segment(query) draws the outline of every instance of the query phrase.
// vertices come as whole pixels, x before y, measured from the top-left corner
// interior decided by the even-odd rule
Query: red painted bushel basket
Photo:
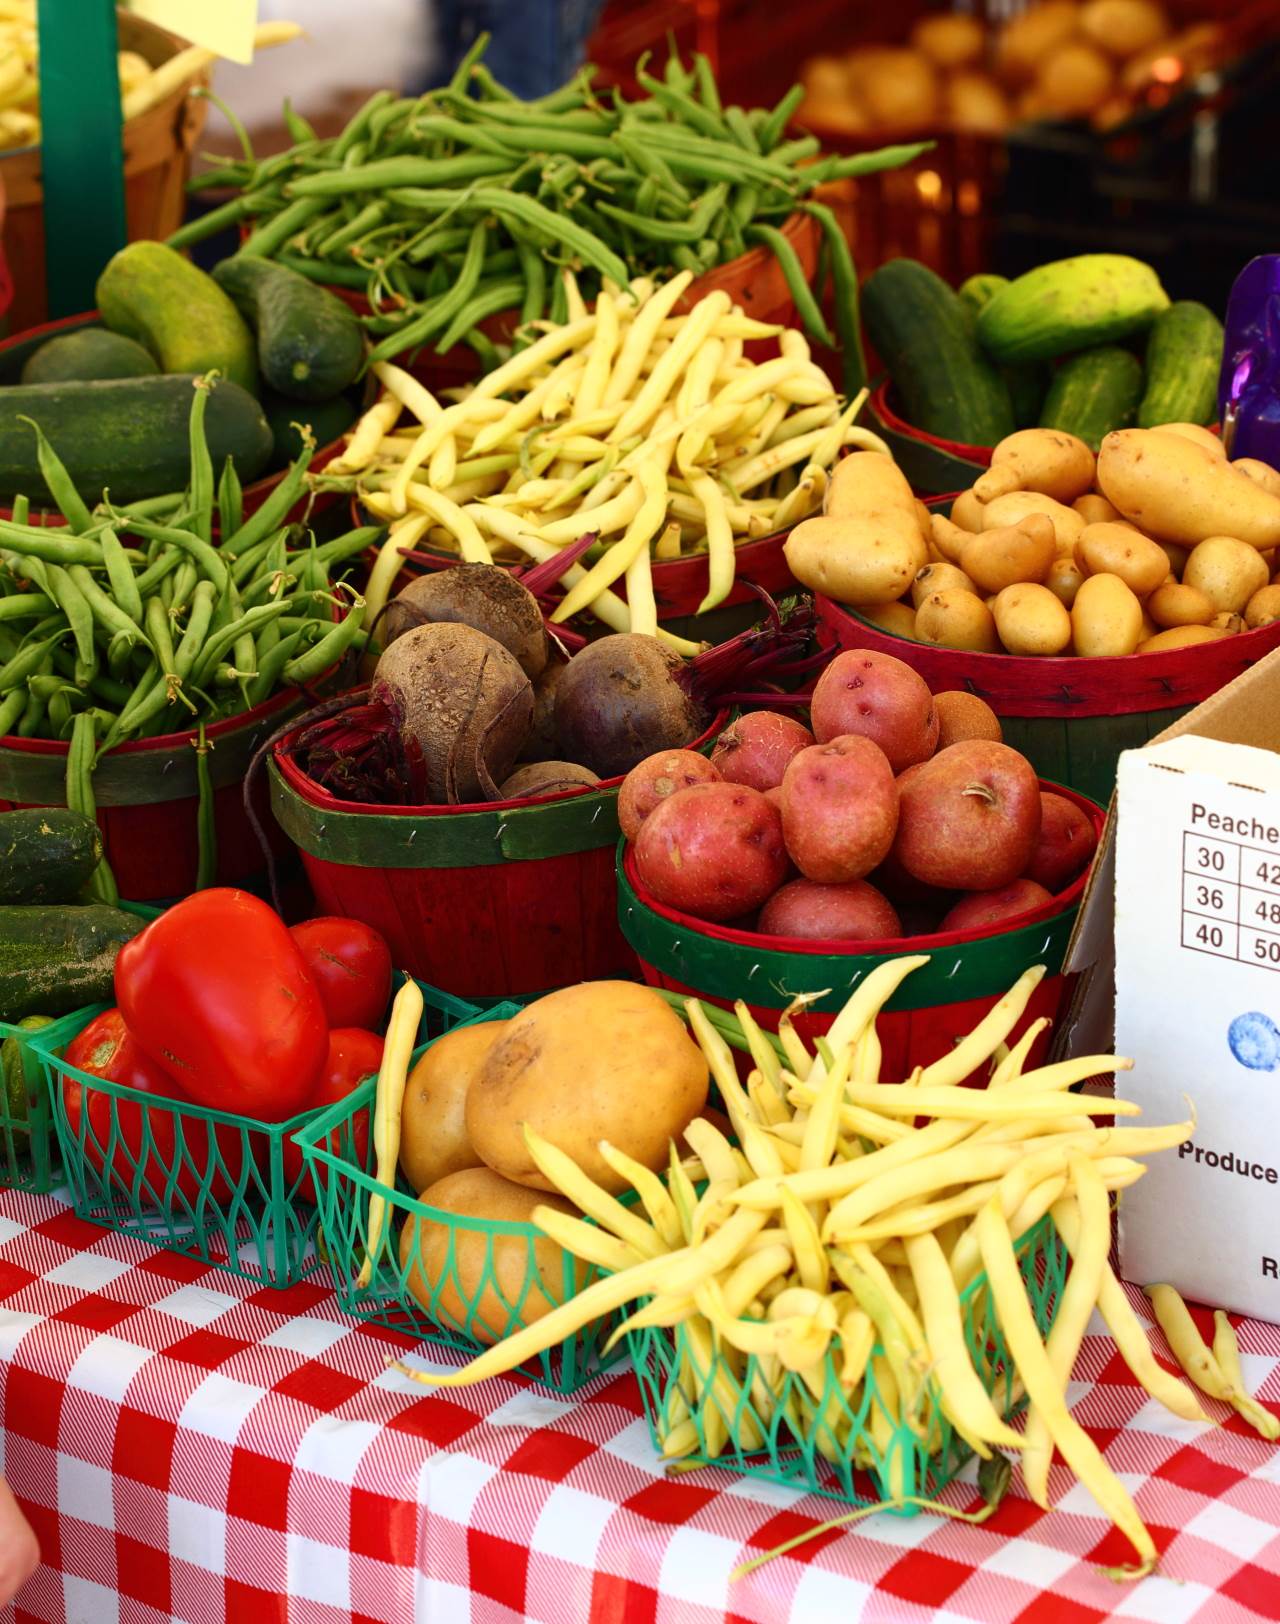
[[[1030,657],[951,650],[902,638],[873,625],[853,609],[818,595],[815,599],[821,641],[848,649],[870,649],[896,656],[917,670],[934,693],[961,689],[982,697],[1000,717],[1005,741],[1025,754],[1039,774],[1057,780],[1106,805],[1111,798],[1120,752],[1143,745],[1280,644],[1280,622],[1207,643],[1162,652],[1110,658]]]
[[[760,321],[795,326],[796,309],[780,265],[770,248],[758,247],[695,278],[674,308],[675,314],[687,313],[702,297],[721,289],[750,316]],[[465,385],[476,378],[480,364],[474,352],[463,343],[440,355],[429,346],[395,359],[432,390]],[[812,281],[817,265],[820,235],[815,221],[807,214],[795,213],[780,228],[796,252],[806,279]],[[520,319],[517,310],[502,312],[481,322],[480,330],[495,343],[509,343]],[[329,283],[328,289],[362,316],[371,313],[367,299],[358,292]],[[753,356],[753,345],[748,343],[746,353]]]
[[[397,965],[442,990],[470,999],[526,998],[575,981],[634,974],[634,962],[618,925],[614,851],[619,835],[616,812],[618,778],[603,781],[599,787],[536,800],[444,806],[374,806],[338,800],[308,778],[290,755],[296,733],[277,743],[270,766],[272,808],[278,823],[299,852],[320,911],[357,918],[385,935]],[[728,720],[723,712],[691,749],[710,743]]]
[[[970,486],[983,469],[990,466],[993,448],[943,440],[915,427],[901,417],[893,401],[890,382],[885,381],[873,392],[866,407],[868,425],[886,441],[897,463],[917,493],[928,495],[951,492]]]
[[[1062,974],[1063,959],[1088,875],[1082,875],[1065,891],[1017,925],[858,944],[856,953],[843,944],[767,936],[707,923],[662,906],[648,894],[636,875],[632,851],[618,847],[619,921],[650,985],[696,996],[730,1009],[737,998],[747,1001],[761,1025],[776,1031],[780,1014],[797,993],[822,994],[794,1022],[806,1038],[826,1033],[851,992],[878,964],[907,955],[930,954],[930,962],[912,973],[892,997],[876,1026],[884,1051],[882,1076],[904,1080],[916,1065],[926,1066],[949,1052],[1031,966],[1043,964],[1048,972],[1034,991],[1011,1042],[1036,1018],[1057,1019],[1065,1008],[1073,978]],[[1044,779],[1041,787],[1062,794],[1086,812],[1100,837],[1105,815],[1095,802]],[[1046,1031],[1032,1048],[1030,1064],[1041,1062],[1052,1035]]]
[[[0,386],[16,383],[26,359],[49,338],[101,324],[98,313],[90,310],[31,328],[0,341]],[[282,480],[286,471],[282,469],[246,486],[243,491],[243,512],[247,518],[259,507]],[[338,438],[318,448],[311,464],[311,471],[316,473],[343,450],[344,439]],[[44,526],[60,526],[66,522],[58,511],[37,509],[33,506],[28,522]],[[340,493],[319,491],[310,500],[310,513],[320,512],[337,501]],[[290,510],[283,522],[291,523],[300,520],[308,508],[308,498],[304,495]],[[0,521],[9,521],[13,517],[11,508],[0,507]],[[305,403],[298,402],[299,416],[306,410]],[[217,537],[217,516],[215,511],[214,533]]]
[[[199,852],[195,733],[184,732],[125,743],[103,756],[94,773],[94,789],[105,852],[122,895],[137,901],[159,901],[187,895],[197,886]],[[241,884],[260,874],[264,856],[243,807],[243,781],[253,753],[271,732],[306,703],[298,690],[287,688],[252,710],[207,727],[217,849],[216,884]],[[0,811],[27,806],[65,805],[66,742],[10,737],[0,738]],[[257,813],[269,829],[264,791]]]

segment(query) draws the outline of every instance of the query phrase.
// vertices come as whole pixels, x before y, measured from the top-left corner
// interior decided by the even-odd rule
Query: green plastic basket
[[[865,1379],[850,1397],[839,1380],[839,1353],[829,1351],[812,1385],[800,1374],[784,1371],[771,1389],[758,1357],[732,1353],[717,1339],[701,1343],[684,1327],[631,1331],[626,1338],[641,1390],[651,1436],[660,1454],[669,1428],[692,1420],[698,1447],[683,1454],[682,1463],[713,1465],[860,1505],[934,1497],[957,1475],[972,1453],[942,1414],[932,1377],[916,1410],[921,1436],[905,1424],[885,1422],[870,1360]],[[997,1408],[1006,1418],[1022,1406],[1002,1333],[991,1307],[985,1275],[978,1275],[961,1295],[965,1334],[974,1365]],[[1047,1215],[1014,1246],[1041,1334],[1049,1331],[1066,1276],[1067,1252]],[[899,1502],[892,1509],[910,1516],[919,1508]],[[718,1452],[707,1445],[717,1435],[727,1441]],[[871,1360],[884,1354],[877,1343]]]
[[[598,1277],[598,1271],[561,1252],[530,1223],[466,1218],[423,1203],[400,1176],[394,1191],[375,1179],[372,1135],[363,1162],[357,1154],[352,1128],[358,1115],[373,1105],[376,1083],[368,1078],[352,1095],[311,1119],[294,1135],[320,1191],[322,1238],[340,1305],[352,1316],[471,1356],[520,1328],[531,1300],[557,1305],[571,1299]],[[626,1354],[621,1344],[605,1358],[600,1351],[618,1317],[614,1316],[583,1328],[557,1347],[527,1361],[519,1370],[533,1381],[561,1393],[572,1393]],[[390,1210],[366,1289],[357,1284],[368,1250],[370,1197],[384,1197]],[[508,1001],[481,1011],[469,1024],[508,1019],[521,1007]],[[406,1222],[418,1221],[411,1247],[401,1261],[401,1239]],[[507,1261],[499,1276],[496,1241],[505,1240]],[[415,1050],[415,1064],[430,1045]],[[424,1234],[430,1251],[423,1256]]]
[[[315,1204],[298,1196],[309,1176],[304,1166],[291,1177],[285,1166],[284,1148],[293,1134],[321,1112],[304,1112],[284,1122],[267,1123],[185,1102],[162,1100],[69,1066],[61,1056],[71,1040],[109,1005],[96,1005],[54,1028],[30,1034],[46,1079],[48,1103],[76,1213],[86,1220],[266,1284],[287,1287],[323,1267],[315,1243],[319,1227]],[[421,1038],[439,1035],[475,1014],[473,1007],[425,985]],[[73,1130],[64,1099],[63,1080],[74,1080],[83,1091],[78,1128]]]

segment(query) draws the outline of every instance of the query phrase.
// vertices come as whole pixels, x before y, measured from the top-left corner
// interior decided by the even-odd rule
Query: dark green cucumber
[[[1041,411],[1038,426],[1068,431],[1097,451],[1105,434],[1131,425],[1142,397],[1144,378],[1142,365],[1132,352],[1113,346],[1102,346],[1065,359],[1055,372]]]
[[[1146,387],[1137,412],[1137,426],[1147,428],[1170,422],[1187,422],[1206,426],[1216,420],[1218,384],[1222,361],[1223,328],[1216,315],[1204,305],[1194,301],[1177,301],[1157,317],[1148,336],[1146,355]]]
[[[283,467],[295,460],[301,451],[302,439],[297,424],[310,427],[317,448],[325,446],[346,432],[359,415],[359,408],[347,395],[340,395],[331,400],[308,405],[295,400],[290,400],[269,391],[263,391],[261,405],[274,438],[274,449],[270,466],[274,468]]]
[[[926,266],[909,259],[894,259],[874,271],[862,291],[862,313],[869,337],[890,376],[902,415],[916,428],[948,441],[991,447],[1013,431],[1015,425],[1008,387],[995,365],[980,349],[974,336],[971,314],[953,290]]]
[[[115,254],[98,277],[95,303],[107,328],[137,340],[156,356],[165,372],[203,374],[214,369],[252,393],[257,387],[257,372],[253,336],[229,297],[208,274],[162,242],[142,240],[131,243]]]
[[[364,360],[363,330],[350,307],[323,287],[285,267],[256,256],[237,256],[221,262],[213,271],[214,279],[243,315],[256,335],[259,365],[266,382],[281,395],[307,402],[328,400],[341,393],[358,375]]]
[[[31,355],[22,370],[20,383],[29,385],[158,375],[160,369],[149,351],[131,338],[99,328],[85,328],[51,338]]]
[[[126,502],[183,490],[190,477],[189,424],[194,377],[188,375],[21,386],[0,389],[0,498],[25,493],[35,505],[47,505],[51,496],[38,467],[35,434],[26,418],[38,422],[87,502],[98,502],[107,488],[114,502]],[[223,379],[211,391],[205,418],[205,430],[214,467],[220,469],[227,454],[233,457],[242,483],[248,483],[263,470],[272,450],[272,433],[256,400],[236,384]]]
[[[61,807],[20,809],[0,814],[0,904],[62,903],[72,901],[100,862],[103,851],[98,825],[85,814]]]
[[[145,928],[146,920],[104,905],[81,906],[7,906],[0,909],[0,1020],[15,1022],[34,1014],[57,1016],[112,997],[115,960],[120,946]]]
[[[1050,381],[1048,367],[1043,363],[1030,362],[1019,366],[1003,365],[998,368],[1008,388],[1016,428],[1020,429],[1037,426],[1043,400]],[[981,273],[970,277],[958,288],[958,296],[967,313],[976,336],[978,314],[989,300],[1009,284],[1008,278],[992,273]]]

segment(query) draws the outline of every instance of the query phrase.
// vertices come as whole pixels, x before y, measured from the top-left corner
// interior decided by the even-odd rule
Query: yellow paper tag
[[[134,13],[228,60],[246,64],[252,62],[254,36],[258,18],[258,0],[132,0],[131,9]]]

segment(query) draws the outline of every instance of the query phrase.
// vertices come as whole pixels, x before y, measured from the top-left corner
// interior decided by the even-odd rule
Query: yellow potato
[[[952,503],[950,518],[953,524],[964,530],[975,532],[982,530],[985,508],[971,489],[960,493]]]
[[[1164,630],[1140,643],[1135,652],[1140,654],[1164,652],[1201,643],[1219,640],[1228,634],[1218,628],[1202,625],[1185,625]]]
[[[1170,571],[1180,580],[1190,554],[1190,549],[1179,544],[1165,541],[1158,541],[1167,558]]]
[[[951,589],[975,592],[975,583],[964,571],[952,563],[944,562],[929,563],[918,573],[912,585],[911,592],[913,604],[917,607],[924,598],[937,591]]]
[[[924,502],[916,498],[914,504],[917,520],[923,533],[927,539],[930,533],[931,517],[931,512]]]
[[[982,55],[985,43],[985,30],[981,22],[971,16],[952,14],[924,16],[913,25],[910,36],[911,45],[926,56],[939,68],[953,70],[977,63]]]
[[[1144,605],[1141,624],[1140,641],[1144,641],[1158,634],[1160,629],[1147,612]]]
[[[1225,447],[1221,439],[1210,430],[1198,424],[1174,422],[1154,426],[1151,432],[1172,434],[1199,446],[1217,460],[1225,460]]]
[[[1012,121],[1012,111],[1003,91],[993,79],[981,72],[959,72],[950,77],[945,86],[944,101],[946,117],[952,128],[963,131],[999,133],[1007,129]]]
[[[847,66],[841,58],[825,55],[818,55],[808,59],[803,63],[800,76],[808,96],[814,100],[841,99],[849,92],[849,75]]]
[[[858,89],[870,115],[877,125],[911,127],[928,124],[936,117],[939,99],[939,80],[932,62],[919,51],[904,49],[886,52],[882,71],[868,76]]]
[[[653,989],[631,982],[607,980],[574,985],[540,998],[512,1017],[486,1056],[466,1098],[466,1129],[472,1144],[486,1164],[505,1177],[537,1189],[551,1188],[534,1164],[523,1138],[526,1124],[571,1157],[588,1176],[616,1194],[627,1184],[600,1156],[598,1146],[603,1139],[655,1171],[666,1164],[669,1142],[705,1107],[708,1085],[708,1065],[681,1020]]]
[[[1251,629],[1266,625],[1280,619],[1280,585],[1270,584],[1256,591],[1246,605],[1244,616],[1247,626]]]
[[[1050,518],[1054,524],[1056,547],[1061,552],[1071,551],[1085,526],[1084,516],[1073,509],[1042,493],[1030,491],[1017,491],[998,497],[985,505],[982,529],[994,529],[1015,524],[1032,513],[1042,514]]]
[[[487,1345],[501,1340],[512,1331],[543,1317],[585,1284],[586,1266],[568,1257],[556,1243],[544,1235],[492,1234],[483,1222],[531,1222],[534,1208],[544,1204],[573,1217],[579,1214],[563,1197],[511,1183],[486,1167],[474,1167],[445,1176],[422,1191],[419,1200],[461,1220],[455,1223],[410,1216],[402,1228],[399,1253],[409,1290],[430,1318],[445,1328],[464,1331]],[[468,1227],[466,1220],[483,1220]]]
[[[422,1190],[448,1174],[481,1164],[481,1157],[473,1150],[465,1127],[465,1100],[468,1089],[495,1040],[506,1028],[507,1022],[501,1020],[456,1028],[433,1043],[409,1074],[403,1097],[399,1164],[412,1189]]]
[[[1132,653],[1141,639],[1143,616],[1142,607],[1136,595],[1116,575],[1098,574],[1086,578],[1077,593],[1071,612],[1074,649],[1077,654],[1087,657],[1115,657]]]
[[[1230,536],[1212,536],[1201,542],[1191,553],[1183,574],[1184,583],[1200,590],[1208,597],[1217,612],[1240,613],[1257,590],[1269,584],[1269,573],[1257,550]]]
[[[1243,473],[1271,495],[1280,496],[1280,471],[1257,459],[1243,458],[1232,462],[1231,466],[1238,472]]]
[[[980,590],[997,593],[1010,585],[1021,582],[1043,582],[1053,564],[1056,550],[1054,529],[1051,521],[1045,515],[1032,513],[1017,523],[1000,529],[988,530],[967,540],[961,551],[961,567]]]
[[[1071,503],[1089,490],[1095,476],[1096,460],[1088,446],[1074,435],[1055,429],[1026,429],[1007,436],[993,448],[990,467],[974,481],[973,491],[985,504],[1017,490],[1037,492],[1064,504]]]
[[[890,602],[906,594],[917,572],[928,562],[928,552],[908,480],[889,457],[876,452],[854,452],[840,461],[830,482],[827,514],[805,520],[793,529],[783,548],[791,573],[805,586],[852,606]]]
[[[1085,578],[1084,573],[1071,556],[1060,556],[1055,559],[1045,580],[1044,585],[1069,610],[1072,606],[1080,586]]]
[[[1037,76],[1035,88],[1050,112],[1065,118],[1084,117],[1106,102],[1112,90],[1114,75],[1112,63],[1105,54],[1085,42],[1069,41],[1052,51],[1045,59]]]
[[[1170,628],[1191,625],[1207,625],[1215,614],[1215,606],[1207,596],[1195,586],[1173,582],[1164,584],[1155,590],[1147,600],[1145,607],[1150,617],[1159,628]]]
[[[1058,45],[1066,41],[1077,30],[1079,11],[1073,0],[1046,0],[1012,19],[1002,30],[997,39],[996,58],[1001,74],[1011,83],[1021,83],[1034,78],[1044,57]]]
[[[1003,645],[1010,654],[1048,656],[1060,654],[1072,641],[1072,619],[1067,609],[1048,587],[1031,583],[1019,583],[1005,588],[997,595],[993,610],[997,631]]]
[[[1155,590],[1169,573],[1168,559],[1158,544],[1125,525],[1103,522],[1086,526],[1076,544],[1075,556],[1090,575],[1104,573],[1117,575],[1139,598]]]
[[[1113,56],[1126,58],[1153,47],[1169,33],[1169,24],[1161,7],[1150,0],[1089,0],[1080,11],[1080,27],[1091,42]]]
[[[1089,491],[1070,504],[1074,510],[1081,514],[1087,525],[1120,520],[1120,514],[1104,497]]]
[[[974,533],[961,528],[941,513],[935,512],[930,515],[929,541],[931,548],[939,554],[939,561],[958,565],[964,547]]]
[[[1236,635],[1245,630],[1245,622],[1241,614],[1224,611],[1216,615],[1209,624],[1212,629],[1220,630],[1227,635]]]
[[[864,618],[891,634],[909,638],[915,638],[915,611],[913,607],[898,601],[864,606],[859,611]]]
[[[1222,459],[1179,435],[1153,430],[1115,430],[1104,438],[1099,456],[1099,476],[1104,495],[1147,536],[1193,546],[1211,536],[1233,536],[1261,551],[1280,545],[1280,501]]]
[[[943,647],[978,652],[999,652],[1000,646],[991,609],[975,593],[953,589],[938,592],[923,600],[916,611],[915,636],[917,640]]]

